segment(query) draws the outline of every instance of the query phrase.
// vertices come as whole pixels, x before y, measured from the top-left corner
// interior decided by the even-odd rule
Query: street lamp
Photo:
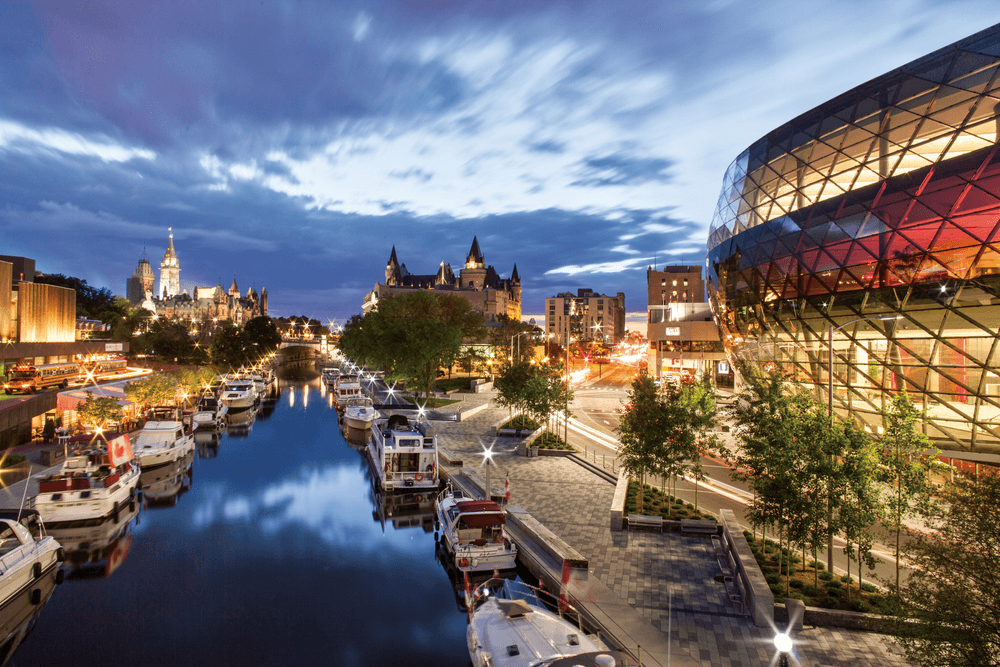
[[[783,632],[781,633],[777,633],[773,639],[774,646],[778,653],[779,658],[778,663],[778,667],[788,667],[788,654],[791,653],[794,644],[788,634]]]
[[[828,328],[828,416],[832,426],[833,413],[833,333],[845,327],[858,322],[879,320],[884,321],[902,319],[902,316],[868,316],[853,319],[837,326],[831,324]],[[827,570],[833,572],[833,532],[831,527],[828,531],[827,558]],[[828,498],[828,515],[832,520],[832,504]],[[827,525],[833,525],[831,520]]]
[[[532,332],[521,332],[511,337],[511,349],[510,354],[511,362],[513,365],[514,353],[514,340],[519,338],[521,336],[526,335]],[[519,355],[519,341],[518,343],[518,357]]]

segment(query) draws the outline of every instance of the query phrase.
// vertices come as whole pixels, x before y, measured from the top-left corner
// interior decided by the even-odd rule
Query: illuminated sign
[[[123,343],[119,342],[120,343],[106,343],[105,348],[105,352],[119,352],[123,351]]]
[[[718,365],[718,374],[728,374],[730,370],[729,368],[729,364],[725,362],[720,362]]]
[[[667,327],[666,326],[664,336],[675,336],[679,337],[681,335],[679,327]]]

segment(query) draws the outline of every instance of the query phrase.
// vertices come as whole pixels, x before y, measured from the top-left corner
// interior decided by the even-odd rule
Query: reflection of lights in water
[[[331,409],[333,406],[333,396],[332,392],[327,394],[328,401],[328,405]]]
[[[292,407],[294,406],[294,387],[290,387],[289,390],[289,406]]]
[[[303,388],[303,407],[307,407],[308,405],[309,391],[310,387],[308,385]]]

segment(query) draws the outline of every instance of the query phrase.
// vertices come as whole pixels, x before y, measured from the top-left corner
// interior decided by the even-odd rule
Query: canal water
[[[66,581],[56,588],[8,665],[239,665],[469,665],[465,634],[467,622],[448,574],[436,558],[431,502],[396,498],[386,507],[372,491],[367,463],[339,430],[335,411],[314,371],[280,379],[278,399],[262,406],[251,423],[234,424],[217,438],[200,437],[196,456],[174,468],[149,473],[143,480],[145,499],[134,513],[104,525],[53,533],[67,546]]]

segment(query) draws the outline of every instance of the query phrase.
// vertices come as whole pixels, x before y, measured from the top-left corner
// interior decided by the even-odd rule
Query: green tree
[[[210,368],[204,367],[200,367],[195,370],[185,368],[174,371],[169,374],[173,379],[175,385],[187,399],[185,400],[196,399],[211,385],[216,376],[215,371]]]
[[[960,479],[942,494],[946,504],[932,510],[929,518],[935,534],[919,535],[905,547],[906,554],[914,566],[904,585],[898,589],[903,612],[895,628],[898,640],[904,648],[908,660],[923,667],[999,666],[1000,662],[1000,587],[997,575],[997,564],[1000,559],[1000,477],[991,474],[972,479]]]
[[[210,350],[210,356],[213,364],[225,368],[236,369],[245,362],[243,341],[240,330],[231,322],[227,320],[221,324],[214,334]]]
[[[153,353],[158,357],[168,362],[186,362],[191,360],[194,354],[194,342],[187,327],[181,323],[160,318],[153,321],[148,337]]]
[[[111,426],[120,423],[123,413],[122,408],[115,398],[107,396],[95,397],[92,391],[86,391],[86,401],[79,404],[76,409],[79,420],[85,425],[106,430]]]
[[[639,484],[637,511],[642,512],[643,495],[642,490],[647,472],[658,470],[664,444],[664,435],[662,407],[655,384],[648,375],[642,374],[635,378],[628,391],[628,405],[621,417],[618,429],[620,438],[619,458],[621,465]]]
[[[494,363],[504,363],[512,365],[529,362],[533,354],[533,341],[535,328],[531,325],[505,316],[500,316],[497,321],[499,326],[491,327],[487,341],[494,349]]]
[[[900,538],[903,522],[906,518],[926,514],[932,509],[932,496],[933,486],[930,475],[939,467],[935,460],[938,450],[932,447],[928,438],[917,428],[922,420],[919,412],[906,392],[899,392],[894,395],[884,417],[884,432],[881,439],[882,451],[882,480],[888,487],[884,500],[887,510],[888,526],[893,533],[896,576],[895,587],[899,589]]]
[[[141,406],[153,406],[171,404],[176,400],[177,390],[177,382],[175,377],[169,374],[161,373],[154,373],[144,378],[128,383],[125,387],[125,396],[134,403]]]
[[[247,361],[256,363],[265,358],[276,350],[281,342],[281,335],[272,319],[265,316],[259,316],[250,320],[243,326],[241,334],[243,351]]]

